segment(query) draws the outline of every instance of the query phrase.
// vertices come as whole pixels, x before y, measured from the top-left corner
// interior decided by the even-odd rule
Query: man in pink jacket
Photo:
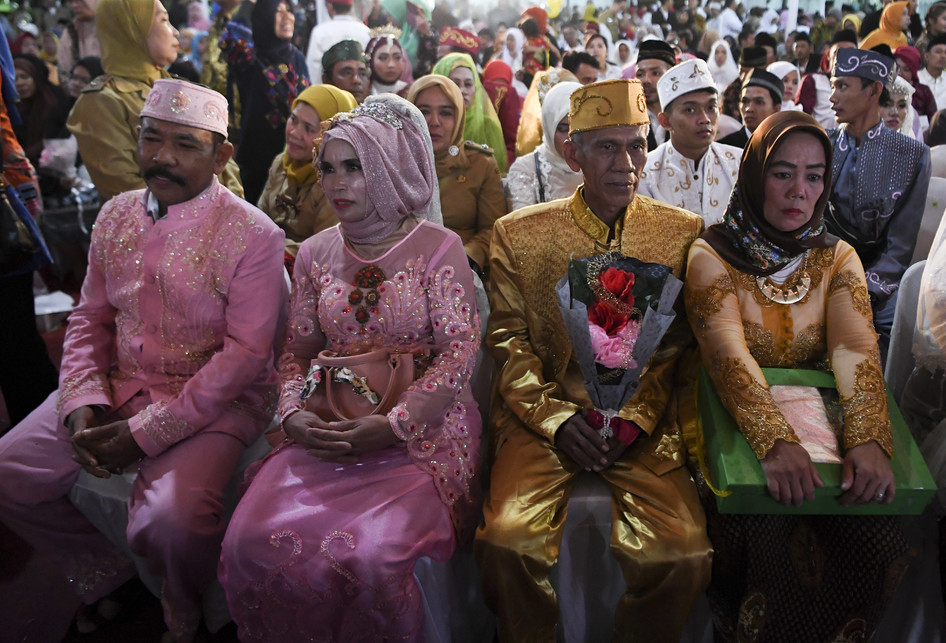
[[[150,571],[164,580],[162,604],[172,640],[191,641],[200,623],[200,594],[213,581],[226,521],[220,496],[244,449],[258,438],[274,415],[277,379],[272,348],[288,302],[282,264],[284,235],[266,215],[222,187],[216,178],[233,153],[227,140],[227,103],[217,92],[179,80],[157,80],[143,108],[137,158],[148,188],[118,195],[104,206],[93,230],[88,273],[66,335],[59,389],[0,441],[0,519],[30,543],[61,559],[63,570],[88,605],[106,596],[134,575],[133,566],[67,499],[81,468],[103,478],[136,466],[139,472],[130,496],[127,536],[131,550],[147,560]]]

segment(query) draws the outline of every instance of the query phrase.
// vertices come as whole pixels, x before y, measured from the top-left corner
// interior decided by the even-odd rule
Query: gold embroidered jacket
[[[497,361],[497,385],[499,395],[494,396],[489,422],[497,445],[504,431],[522,424],[553,442],[557,428],[577,411],[592,407],[557,304],[555,285],[566,272],[570,257],[581,258],[615,249],[644,261],[668,265],[678,277],[682,276],[688,248],[704,228],[700,216],[637,195],[615,227],[615,240],[608,244],[608,227],[586,206],[580,187],[571,197],[524,208],[496,222],[490,255],[491,284],[490,293],[491,310],[486,340]],[[638,424],[647,434],[653,435],[670,397],[674,361],[692,339],[681,314],[645,371],[639,391],[620,412],[620,416]]]
[[[727,410],[731,413],[759,459],[763,459],[777,439],[800,442],[772,398],[760,367],[801,368],[820,368],[833,370],[845,417],[843,443],[845,450],[874,439],[888,455],[893,454],[889,419],[876,334],[873,330],[871,308],[863,268],[853,248],[842,240],[832,248],[812,250],[806,262],[783,285],[792,286],[806,270],[811,278],[810,290],[799,302],[789,305],[775,303],[763,296],[754,276],[740,272],[728,264],[704,240],[696,240],[690,251],[685,288],[686,313],[701,348],[703,361]]]

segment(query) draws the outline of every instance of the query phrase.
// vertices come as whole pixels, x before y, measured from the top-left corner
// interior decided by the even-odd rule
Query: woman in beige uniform
[[[463,139],[464,111],[463,97],[455,83],[445,76],[430,75],[419,78],[412,86],[407,98],[425,115],[432,140],[439,183],[444,225],[459,234],[464,244],[467,255],[481,273],[487,269],[492,227],[496,220],[506,214],[506,203],[499,173],[493,151],[486,147]]]

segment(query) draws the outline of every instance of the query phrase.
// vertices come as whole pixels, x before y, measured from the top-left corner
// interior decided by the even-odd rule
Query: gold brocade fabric
[[[496,357],[497,377],[490,417],[494,455],[489,493],[474,548],[483,575],[486,604],[499,615],[501,641],[555,641],[559,608],[547,574],[558,557],[571,490],[582,469],[562,450],[555,446],[555,432],[566,419],[591,404],[557,304],[555,285],[566,274],[569,260],[615,250],[644,261],[667,264],[678,277],[683,273],[687,249],[704,227],[700,217],[637,195],[615,227],[611,241],[609,228],[587,208],[580,188],[571,197],[520,209],[496,222],[491,249],[491,308],[486,341]],[[641,388],[619,415],[635,422],[645,431],[611,466],[597,474],[611,490],[614,520],[609,544],[628,585],[616,610],[614,640],[638,640],[658,643],[679,641],[685,617],[709,582],[712,553],[697,492],[685,464],[673,385],[676,363],[693,340],[681,311],[641,379]]]
[[[889,456],[893,451],[882,374],[863,270],[854,250],[842,240],[833,248],[812,250],[805,267],[811,278],[811,289],[801,301],[787,306],[773,302],[762,296],[753,276],[736,271],[700,239],[691,248],[685,284],[685,296],[688,315],[701,348],[703,360],[726,409],[733,415],[757,457],[763,459],[776,440],[799,441],[772,398],[760,369],[764,367],[799,368],[827,367],[834,373],[845,417],[844,446],[848,449],[875,439]],[[801,269],[785,283],[798,279]]]
[[[591,404],[558,307],[555,286],[566,273],[569,260],[615,250],[647,262],[655,262],[670,266],[677,277],[682,275],[688,247],[702,230],[702,218],[638,195],[616,227],[614,240],[608,242],[609,228],[588,209],[579,189],[572,197],[524,208],[498,221],[494,229],[491,256],[491,310],[486,340],[496,359],[498,392],[491,410],[491,425],[496,442],[511,428],[525,426],[553,442],[557,427],[581,408],[590,408]],[[644,373],[639,391],[619,415],[636,423],[648,434],[653,434],[670,397],[674,361],[691,339],[681,315],[665,336],[663,343]]]
[[[334,209],[325,197],[320,184],[316,181],[297,187],[291,186],[282,161],[284,155],[278,154],[271,166],[266,184],[257,205],[264,212],[286,233],[286,250],[295,256],[301,243],[313,235],[338,223]]]

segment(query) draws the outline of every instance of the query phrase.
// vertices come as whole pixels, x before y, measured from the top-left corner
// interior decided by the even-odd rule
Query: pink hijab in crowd
[[[337,115],[330,129],[323,134],[317,162],[321,164],[326,144],[334,139],[348,142],[355,150],[366,178],[369,212],[365,219],[356,223],[340,223],[344,238],[356,243],[376,243],[391,235],[405,217],[412,215],[425,216],[429,209],[438,180],[427,141],[418,125],[381,102],[360,105],[353,111]]]

